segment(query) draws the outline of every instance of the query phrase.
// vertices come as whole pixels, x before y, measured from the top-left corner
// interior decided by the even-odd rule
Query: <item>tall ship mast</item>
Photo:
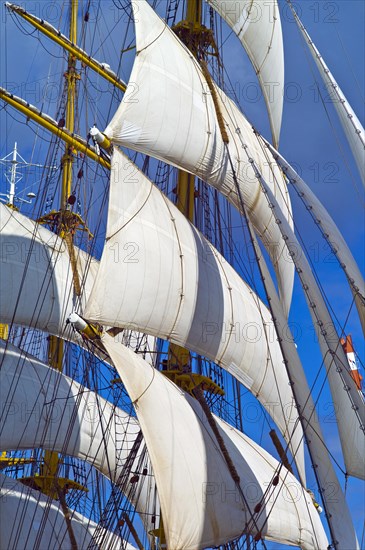
[[[285,548],[351,550],[364,547],[365,414],[363,384],[365,311],[364,258],[364,191],[363,68],[358,55],[364,42],[362,3],[313,3],[278,0],[232,1],[62,0],[52,3],[5,4],[1,37],[1,166],[0,400],[0,549],[66,549],[189,550],[218,548],[228,550]]]

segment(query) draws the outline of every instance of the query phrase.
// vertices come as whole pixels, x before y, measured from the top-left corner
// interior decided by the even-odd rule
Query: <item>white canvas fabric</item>
[[[331,527],[334,539],[338,541],[339,547],[344,548],[359,548],[358,542],[348,506],[338,478],[332,464],[328,447],[319,422],[313,397],[314,387],[310,389],[292,336],[288,327],[287,337],[282,339],[282,347],[288,373],[291,381],[296,403],[300,416],[302,426],[312,463],[316,469],[316,476],[320,487],[324,489],[321,494],[326,512],[331,518]],[[271,305],[276,324],[279,328],[287,325],[285,315],[271,276],[263,256],[260,255],[260,268],[265,280],[265,285],[271,301]],[[329,487],[336,488],[336,498],[330,493]],[[254,236],[254,245],[259,251],[259,244]]]
[[[283,214],[268,186],[263,182],[277,217],[280,221],[280,225],[283,236],[288,243],[297,269],[301,276],[301,283],[305,291],[305,296],[317,335],[332,395],[347,474],[364,479],[365,475],[365,457],[364,453],[365,439],[365,413],[364,396],[358,389],[349,372],[348,362],[322,294],[305,255],[293,232],[287,223]]]
[[[106,326],[130,328],[168,340],[209,358],[232,374],[256,396],[271,415],[289,444],[303,480],[305,475],[302,433],[279,346],[269,311],[253,291],[221,255],[195,228],[185,217],[123,153],[116,149],[113,153],[108,222],[106,240],[97,278],[85,311],[86,318]],[[132,167],[133,179],[129,178]]]
[[[282,467],[280,474],[277,487],[270,486],[271,482],[278,472],[279,463],[264,450],[242,433],[215,417],[219,431],[240,478],[240,486],[245,496],[244,502],[231,475],[213,432],[198,401],[182,391],[167,378],[150,366],[135,354],[105,334],[102,341],[122,379],[135,407],[143,431],[155,476],[159,493],[168,549],[193,550],[222,544],[239,536],[246,531],[285,544],[297,545],[304,549],[327,549],[328,543],[319,516],[309,496],[296,479]],[[262,501],[262,507],[260,513],[254,513],[254,507]]]
[[[68,249],[64,240],[30,219],[0,203],[0,267],[1,271],[0,284],[0,322],[9,324],[13,323],[36,328],[60,336],[65,336],[65,321],[76,306],[81,313],[91,288],[100,263],[75,246],[78,271],[82,289],[82,296],[76,301],[74,300],[73,277]]]
[[[206,0],[214,8],[236,34],[245,49],[256,72],[267,107],[270,123],[274,146],[278,149],[282,118],[284,95],[284,49],[280,13],[277,0],[256,0],[252,3],[245,0]]]
[[[16,480],[0,473],[0,545],[1,549],[21,550],[33,548],[62,548],[62,550],[72,550],[70,539],[64,515],[60,503],[56,501],[51,501],[38,491],[33,490]],[[93,544],[93,534],[97,531],[109,550],[118,550],[122,548],[126,550],[136,550],[135,547],[123,540],[115,534],[100,527],[91,520],[72,510],[71,524],[78,548],[87,548],[89,544]]]
[[[272,260],[276,273],[281,297],[285,305],[285,312],[289,312],[292,293],[294,273],[293,265],[281,240],[273,215],[261,190],[250,161],[253,159],[270,185],[287,218],[291,224],[291,208],[285,180],[272,155],[263,152],[253,128],[235,104],[214,84],[215,92],[229,140],[228,146],[224,143],[219,125],[213,96],[201,69],[194,57],[144,0],[134,2],[137,52],[127,91],[115,115],[105,130],[105,134],[115,143],[155,157],[196,175],[220,191],[242,212],[241,199],[245,203],[249,214]]]
[[[121,473],[140,429],[138,420],[75,381],[8,343],[0,341],[0,389],[1,401],[0,434],[1,450],[23,450],[39,448],[79,458],[91,464],[112,481],[116,481]],[[150,522],[153,510],[155,514],[155,484],[153,476],[140,476],[138,482],[126,492],[148,529],[154,528]],[[139,471],[138,466],[144,444],[142,443],[134,460],[129,478]],[[148,457],[144,465],[150,471]]]

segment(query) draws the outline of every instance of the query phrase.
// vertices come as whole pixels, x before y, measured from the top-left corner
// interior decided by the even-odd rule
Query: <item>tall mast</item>
[[[194,203],[195,177],[191,174],[179,169],[178,172],[176,202],[177,207],[192,223],[194,216]],[[190,351],[187,349],[172,343],[170,343],[168,350],[168,373],[175,371],[182,372],[185,370],[191,371]],[[188,0],[186,7],[186,22],[192,25],[201,23],[201,0]],[[161,514],[159,527],[155,533],[159,540],[159,546],[161,549],[166,547],[166,540],[162,515]],[[175,384],[179,385],[179,375],[173,378]]]
[[[182,213],[193,223],[194,211],[194,195],[195,189],[194,184],[195,178],[192,174],[179,170],[178,173],[177,196],[177,206]],[[188,0],[186,7],[186,23],[191,26],[193,32],[201,27],[202,15],[202,0]]]
[[[66,110],[66,118],[65,123],[71,134],[74,132],[75,120],[76,79],[76,59],[71,53],[68,58],[68,69],[65,74],[67,91]],[[60,211],[66,208],[67,198],[71,195],[72,179],[72,166],[73,162],[72,149],[70,145],[66,144],[62,162],[63,167],[61,197],[60,204]],[[55,336],[50,336],[48,355],[50,366],[62,372],[64,350],[64,341]],[[46,477],[50,476],[52,485],[57,473],[59,462],[57,453],[49,451],[45,451],[43,473]],[[72,42],[76,44],[77,38],[77,20],[78,0],[70,0],[71,7],[70,28],[69,37]],[[65,232],[61,228],[60,236],[65,238]]]
[[[76,83],[79,76],[76,71],[76,59],[73,54],[69,54],[68,61],[68,68],[65,74],[67,85],[66,116],[66,126],[71,134],[74,133],[75,125],[75,111],[76,89]],[[66,207],[67,200],[71,193],[72,181],[72,173],[73,155],[71,146],[67,146],[63,158],[63,166],[62,189],[60,209],[62,209]],[[71,6],[70,29],[69,35],[70,41],[75,45],[77,41],[77,24],[78,0],[70,0]]]
[[[75,541],[70,520],[68,516],[64,493],[64,488],[85,490],[82,486],[69,479],[58,477],[59,457],[57,452],[45,451],[43,457],[43,463],[40,468],[40,474],[31,478],[44,494],[60,501],[65,517],[72,546],[75,547]],[[69,250],[71,264],[74,274],[74,289],[77,296],[80,292],[75,265],[72,234],[70,230],[73,223],[72,214],[67,216],[68,199],[71,193],[72,183],[73,147],[66,142],[62,162],[63,172],[59,215],[58,234],[65,240]],[[68,58],[68,68],[65,74],[66,84],[66,108],[65,125],[71,135],[74,133],[75,123],[76,85],[79,76],[76,71],[76,57],[71,53]],[[64,343],[62,339],[51,335],[49,339],[48,359],[51,367],[62,372],[64,352]],[[77,24],[78,0],[70,0],[71,15],[69,36],[72,43],[76,44],[77,38]],[[39,222],[45,223],[49,221],[48,216],[44,216]]]
[[[216,53],[218,51],[211,31],[206,28],[202,23],[202,0],[187,0],[186,9],[185,20],[177,24],[174,29],[176,33],[191,51],[200,63],[208,82],[211,82],[209,73],[206,62],[206,51],[210,45]],[[178,174],[176,207],[193,223],[194,220],[195,176],[179,169]],[[223,454],[227,457],[228,453],[223,442],[220,442],[215,423],[205,399],[204,393],[196,375],[191,374],[191,389],[194,396],[199,402],[213,431],[217,438],[217,442]],[[174,359],[179,369],[184,369],[191,371],[190,351],[174,344],[170,344],[169,351],[169,364]],[[241,490],[236,470],[233,467],[231,471],[232,478],[236,485],[237,490],[241,495]],[[246,536],[246,542],[247,548],[251,548],[251,544],[250,537]],[[201,376],[204,379],[214,386],[213,382],[209,378]],[[230,457],[226,458],[228,467],[232,464]],[[223,125],[220,132],[225,132]],[[228,137],[223,136],[223,139],[228,141]],[[224,395],[224,391],[218,392]],[[174,380],[178,385],[178,380]],[[245,499],[242,494],[241,498]],[[161,538],[161,542],[165,539]]]
[[[176,206],[192,223],[194,220],[194,208],[195,186],[195,176],[182,170],[178,170],[177,189]],[[186,6],[185,20],[182,23],[189,28],[191,37],[201,25],[202,13],[202,0],[188,0]],[[170,344],[169,349],[169,361],[170,365],[176,363],[179,369],[188,368],[191,370],[190,359],[190,351],[174,344]],[[193,43],[192,39],[187,42]]]
[[[206,67],[205,59],[207,50],[210,47],[217,51],[212,31],[206,28],[202,23],[202,0],[187,0],[185,14],[185,19],[173,26],[172,29],[186,45],[199,62]],[[180,169],[177,176],[176,207],[183,213],[190,222],[194,222],[195,178],[195,176]],[[174,382],[179,385],[179,375],[174,375],[173,371],[192,372],[190,350],[174,344],[169,344],[169,351],[169,370],[166,374],[170,375]],[[224,391],[209,378],[201,375],[191,374],[190,377],[191,382],[189,387],[184,386],[185,391],[191,391],[197,386],[201,385],[203,382],[216,393],[224,396]]]
[[[219,438],[216,425],[204,397],[203,387],[217,394],[224,395],[224,391],[209,378],[192,372],[190,350],[175,344],[169,344],[169,366],[170,370],[164,373],[176,383],[192,394],[199,402],[213,431],[217,438],[217,442],[227,461],[227,466],[231,465],[231,475],[234,480],[237,473],[233,466],[224,444]],[[187,46],[195,57],[205,65],[205,52],[207,47],[212,46],[216,49],[215,44],[210,31],[202,25],[202,0],[187,0],[185,19],[175,26],[174,30]],[[178,170],[176,206],[192,223],[194,219],[195,176],[182,170]],[[160,548],[165,548],[166,541],[163,524],[163,518],[161,514],[160,521],[160,526],[156,533],[159,538]],[[181,384],[179,374],[173,375],[174,370],[181,373],[190,372],[190,381],[185,385]],[[240,492],[239,483],[237,488]]]

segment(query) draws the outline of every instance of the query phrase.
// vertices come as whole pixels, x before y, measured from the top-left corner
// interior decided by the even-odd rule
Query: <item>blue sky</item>
[[[364,194],[357,171],[333,112],[333,105],[324,101],[333,122],[329,122],[322,103],[319,99],[313,76],[318,77],[315,69],[311,70],[296,27],[284,2],[280,2],[285,49],[287,94],[285,103],[280,148],[281,153],[290,161],[299,166],[302,176],[330,211],[364,273]],[[362,0],[319,1],[299,0],[294,3],[305,26],[361,121],[364,122],[364,36],[365,4]],[[54,96],[62,79],[63,69],[59,49],[44,38],[41,44],[35,39],[22,33],[5,14],[5,7],[1,5],[1,46],[0,50],[1,84],[10,88],[18,95],[39,106],[45,101],[44,110],[55,117]],[[310,256],[318,273],[326,282],[326,292],[342,324],[347,317],[350,301],[350,296],[344,279],[320,235],[310,228],[308,220],[293,199],[298,230],[306,236]],[[263,101],[252,101],[247,92],[247,82],[256,82],[254,73],[237,39],[230,35],[226,44],[227,71],[238,90],[240,103],[251,122],[269,139],[268,121]],[[294,304],[290,320],[298,327],[298,348],[310,379],[322,361],[314,344],[314,336],[300,289],[296,282]],[[0,158],[11,151],[15,139],[22,157],[31,160],[34,132],[25,126],[21,115],[15,114],[17,122],[1,110],[1,129]],[[359,538],[361,537],[364,508],[364,487],[362,482],[349,479],[348,494]],[[62,12],[62,2],[28,1],[22,3],[28,10],[51,21],[57,28]],[[324,421],[324,428],[336,456],[340,457],[339,443],[335,433],[329,394],[325,393],[320,405],[320,416]],[[116,69],[115,58],[125,21],[116,24],[114,46],[109,39],[95,55],[101,61],[113,59],[112,68]],[[346,327],[347,332],[352,332],[357,351],[364,362],[364,345],[356,315],[350,314]],[[110,29],[114,26],[116,10],[111,1],[104,0],[102,30]],[[37,192],[37,177],[24,178],[19,188],[24,185]],[[122,71],[123,78],[127,81],[131,63],[131,56]],[[258,429],[246,417],[246,427],[249,435]],[[96,93],[95,107],[99,107],[103,98]],[[45,149],[39,142],[36,150],[44,153]],[[338,147],[337,140],[343,146],[344,156]],[[96,81],[102,90],[107,90],[103,83]],[[99,118],[98,123],[102,129],[105,120]],[[291,93],[297,92],[297,99],[293,101]],[[164,10],[164,2],[159,2],[159,9]],[[1,181],[3,193],[5,182]],[[334,127],[339,137],[334,136]]]

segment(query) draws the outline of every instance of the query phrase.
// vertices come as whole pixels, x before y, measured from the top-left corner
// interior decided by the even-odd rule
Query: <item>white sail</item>
[[[48,549],[59,548],[66,550],[73,550],[63,511],[59,502],[51,500],[37,491],[33,490],[16,480],[0,473],[0,548],[5,550],[22,550],[34,548]],[[71,511],[71,525],[78,549],[83,549],[94,543],[93,536],[97,528],[98,535],[102,536],[109,550],[118,550],[122,548],[126,550],[135,550],[135,548],[115,534],[99,527],[96,523],[76,512]]]
[[[324,235],[331,247],[346,275],[351,289],[353,293],[364,335],[365,335],[365,284],[364,279],[356,262],[346,242],[331,216],[323,205],[303,180],[279,153],[275,152],[269,143],[265,141],[266,145],[270,148],[273,154],[287,176],[289,181],[297,190],[307,209],[313,214],[315,221],[320,227]]]
[[[318,339],[335,407],[336,416],[347,474],[365,479],[365,412],[364,397],[357,387],[349,372],[347,359],[341,345],[340,340],[318,285],[303,251],[294,233],[286,222],[285,217],[266,183],[262,180],[263,185],[267,193],[268,199],[272,205],[280,225],[283,236],[288,243],[289,248],[292,252],[294,261],[301,280],[313,324],[317,330]]]
[[[22,450],[41,448],[79,458],[88,462],[114,482],[118,479],[140,431],[139,424],[137,420],[109,402],[61,373],[8,343],[0,341],[0,358],[1,362],[0,381],[1,408],[0,423],[0,436],[1,450]],[[154,490],[155,485],[153,477],[140,475],[138,482],[125,493],[136,507],[137,511],[148,528],[152,528],[150,522],[153,508]],[[143,445],[141,445],[131,466],[129,477],[136,475]],[[149,469],[148,461],[145,466]]]
[[[278,148],[282,118],[284,95],[284,55],[282,31],[280,13],[277,0],[255,0],[255,2],[247,2],[247,0],[227,0],[223,2],[218,0],[206,0],[219,13],[239,38],[248,55],[257,75],[268,111],[274,147]]]
[[[302,434],[278,343],[269,311],[252,290],[218,252],[194,227],[185,217],[124,154],[116,149],[112,157],[110,203],[106,241],[96,281],[85,311],[86,318],[108,326],[127,327],[169,340],[209,358],[229,371],[255,395],[272,416],[289,444],[297,463],[300,474],[305,480]],[[133,167],[133,179],[129,178]]]
[[[245,435],[215,417],[219,431],[240,478],[240,487],[246,497],[243,502],[238,487],[233,481],[225,460],[201,407],[197,401],[183,392],[160,373],[151,367],[135,354],[105,334],[102,341],[122,379],[133,402],[143,431],[156,478],[168,548],[190,550],[218,545],[240,536],[245,531],[254,534],[260,533],[262,537],[286,544],[298,545],[307,550],[319,549],[326,550],[328,543],[319,516],[309,496],[294,477],[284,468],[279,469],[279,463]],[[281,480],[275,488],[271,484],[277,474]],[[261,512],[254,513],[255,506],[262,502]]]
[[[295,10],[292,10],[296,21],[316,65],[319,71],[328,93],[337,113],[357,165],[364,187],[365,185],[365,132],[361,123],[322,57],[299,18]]]
[[[249,146],[250,154],[261,169],[286,214],[287,219],[291,220],[291,207],[284,177],[270,154],[264,154],[252,127],[234,103],[217,86],[213,85],[230,143],[224,144],[214,103],[214,98],[201,68],[190,52],[144,0],[134,2],[137,52],[128,88],[121,104],[104,133],[114,142],[166,161],[198,176],[222,192],[241,211],[241,198],[246,203],[254,224],[271,257],[277,274],[279,290],[288,313],[290,305],[294,274],[293,265],[282,242],[273,216],[262,194],[245,148]],[[237,175],[237,183],[233,175],[231,161]]]
[[[287,337],[281,340],[281,345],[286,362],[286,367],[289,375],[301,421],[312,464],[315,469],[319,488],[329,522],[332,540],[338,540],[338,548],[359,548],[348,505],[330,458],[330,453],[319,422],[313,397],[313,388],[310,389],[289,327],[287,327]],[[261,271],[264,278],[266,291],[270,297],[270,303],[275,321],[279,333],[281,328],[287,326],[286,318],[273,281],[257,241],[252,225],[253,241],[259,260]],[[334,498],[330,488],[336,488],[336,498]]]
[[[0,259],[1,263],[0,292],[0,322],[17,324],[40,329],[56,335],[65,335],[65,322],[74,307],[73,275],[68,248],[64,240],[42,226],[0,203]],[[82,292],[78,306],[82,310],[87,296],[91,289],[98,267],[98,262],[83,251],[75,247],[75,251]]]
[[[113,480],[118,476],[117,465],[123,462],[128,454],[140,429],[137,421],[126,413],[58,371],[47,366],[35,358],[25,354],[10,344],[0,341],[1,370],[1,383],[0,387],[2,408],[1,420],[1,450],[28,449],[42,447],[89,461],[99,470]],[[123,449],[116,449],[116,438],[125,442]],[[120,452],[124,453],[122,457],[117,456]]]

